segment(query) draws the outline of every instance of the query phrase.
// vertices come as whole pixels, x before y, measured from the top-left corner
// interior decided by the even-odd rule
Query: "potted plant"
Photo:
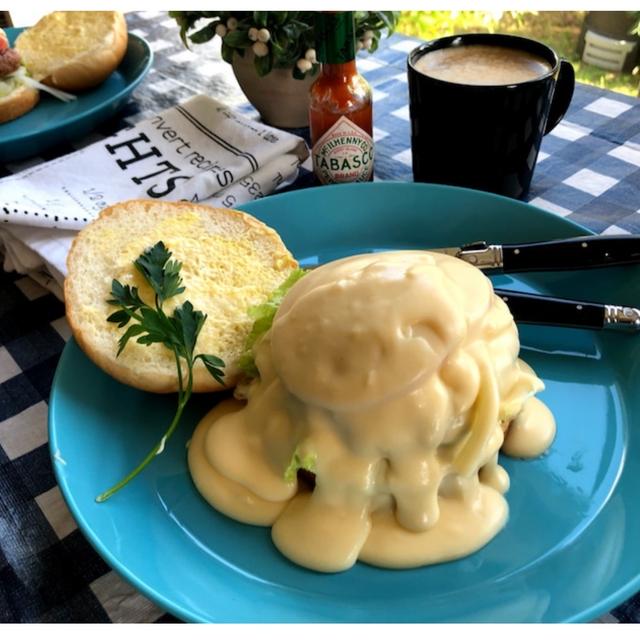
[[[242,90],[267,124],[287,128],[308,126],[308,98],[310,86],[320,68],[315,56],[314,11],[170,11],[169,15],[175,19],[180,29],[180,35],[185,45],[205,43],[215,37],[221,37],[221,57],[231,65]],[[384,11],[373,12],[355,11],[356,36],[358,49],[374,52],[383,33],[390,35],[394,31],[400,12]]]

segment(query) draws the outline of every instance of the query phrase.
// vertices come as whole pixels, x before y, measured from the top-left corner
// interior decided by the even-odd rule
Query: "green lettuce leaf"
[[[4,78],[0,80],[0,99],[6,97],[11,94],[14,90],[18,88],[19,82],[13,77],[9,76]]]
[[[299,469],[304,469],[315,474],[316,468],[316,454],[310,454],[300,455],[299,451],[296,449],[292,457],[291,461],[284,474],[285,481],[289,483],[294,481]]]
[[[304,269],[296,268],[288,277],[270,296],[264,303],[250,307],[247,314],[254,320],[252,328],[245,342],[244,351],[240,357],[238,363],[239,368],[246,376],[254,378],[259,376],[254,357],[254,347],[271,327],[276,313],[285,296],[295,283],[307,273]]]

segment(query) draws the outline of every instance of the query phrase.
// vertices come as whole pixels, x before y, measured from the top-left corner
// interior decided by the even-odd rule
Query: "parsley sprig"
[[[96,502],[104,502],[139,474],[164,448],[166,442],[176,429],[186,405],[192,393],[194,364],[199,358],[214,379],[223,385],[224,363],[219,357],[200,353],[194,355],[195,346],[200,332],[207,318],[205,314],[194,309],[188,300],[176,308],[169,317],[162,308],[165,301],[185,291],[180,273],[182,265],[179,261],[171,260],[171,253],[161,240],[143,253],[133,263],[155,294],[154,306],[150,306],[141,299],[137,287],[122,284],[117,279],[112,281],[111,298],[106,301],[119,309],[108,317],[106,321],[117,324],[120,329],[129,326],[119,339],[117,357],[121,354],[130,339],[135,338],[137,343],[145,345],[160,343],[173,352],[176,364],[178,381],[178,408],[164,435],[138,466],[119,482],[96,498]],[[183,373],[183,362],[186,368],[186,384]]]

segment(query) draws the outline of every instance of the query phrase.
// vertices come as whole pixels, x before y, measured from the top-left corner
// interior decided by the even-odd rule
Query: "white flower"
[[[269,54],[269,48],[266,43],[262,42],[256,42],[252,45],[252,49],[256,57],[263,57]]]
[[[222,38],[226,37],[227,31],[227,27],[221,23],[216,26],[215,33]]]
[[[358,40],[356,46],[356,50],[359,51],[363,49],[364,47],[363,42],[362,40]]]
[[[248,36],[250,40],[254,41],[254,42],[258,40],[258,29],[255,27],[251,27],[248,31]]]
[[[367,50],[368,50],[372,47],[373,41],[372,39],[365,39],[363,42],[363,48]]]
[[[264,43],[268,42],[270,38],[270,34],[269,30],[265,28],[261,28],[258,32],[258,33],[257,37],[260,42]]]
[[[305,53],[305,54],[304,58],[308,61],[312,63],[316,63],[317,61],[316,54],[316,50],[312,48],[309,48]]]
[[[229,31],[233,31],[237,29],[238,23],[237,19],[234,17],[229,17],[227,21],[226,25]]]
[[[368,30],[364,33],[363,38],[364,40],[368,40],[373,39],[374,35],[375,35],[373,31],[372,30]]]
[[[311,70],[313,65],[312,62],[307,59],[303,58],[302,58],[298,60],[297,59],[296,65],[299,70],[303,73],[305,73]]]

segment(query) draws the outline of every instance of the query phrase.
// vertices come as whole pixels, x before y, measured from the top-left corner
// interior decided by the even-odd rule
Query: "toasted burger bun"
[[[0,99],[0,123],[11,121],[25,114],[35,107],[39,100],[39,91],[16,82],[16,88],[6,96]]]
[[[45,16],[32,27],[21,33],[16,40],[15,47],[21,55],[23,63],[34,79],[60,89],[73,92],[91,88],[101,83],[118,67],[126,51],[128,38],[126,22],[122,13],[114,11],[56,11]]]
[[[141,298],[153,307],[154,293],[132,264],[144,250],[162,240],[182,266],[184,292],[166,301],[163,308],[169,316],[175,307],[188,300],[207,316],[194,352],[220,356],[225,362],[225,388],[232,387],[238,379],[237,361],[252,323],[247,312],[250,306],[262,303],[287,277],[297,264],[275,231],[248,215],[238,211],[182,202],[135,200],[116,204],[102,211],[99,218],[83,229],[75,239],[67,259],[68,272],[64,288],[67,317],[75,338],[83,350],[98,366],[123,383],[145,390],[159,393],[178,391],[176,364],[173,353],[162,344],[140,345],[132,338],[118,358],[118,340],[125,330],[106,320],[118,307],[107,304],[113,279],[138,288]],[[194,392],[214,391],[222,388],[206,370],[200,360],[194,366]]]

